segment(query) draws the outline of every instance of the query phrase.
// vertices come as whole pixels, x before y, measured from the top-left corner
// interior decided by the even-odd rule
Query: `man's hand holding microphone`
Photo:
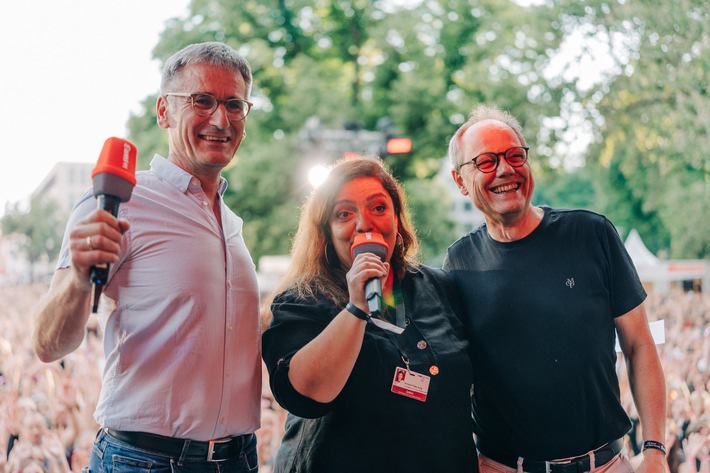
[[[96,312],[102,288],[107,282],[109,271],[109,265],[118,261],[122,235],[129,227],[128,221],[117,220],[119,203],[129,201],[135,183],[136,147],[127,140],[111,137],[105,142],[96,166],[92,172],[93,184],[93,193],[97,200],[97,209],[75,226],[70,235],[71,240],[72,268],[78,284],[87,285],[92,283],[92,312]]]

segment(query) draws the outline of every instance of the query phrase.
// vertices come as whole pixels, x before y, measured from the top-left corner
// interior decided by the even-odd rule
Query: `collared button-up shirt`
[[[242,221],[221,201],[227,182],[222,180],[219,200],[222,222],[221,228],[197,179],[161,156],[155,156],[150,171],[137,172],[137,183],[130,200],[119,207],[119,218],[128,220],[132,226],[123,236],[120,260],[110,267],[109,279],[103,291],[99,312],[99,322],[104,332],[105,363],[101,393],[95,416],[100,425],[118,430],[139,431],[200,441],[254,432],[260,425],[261,376],[259,305],[255,267],[243,240]],[[66,267],[71,264],[67,236],[70,229],[97,206],[92,194],[88,191],[74,208],[67,229],[58,266]]]

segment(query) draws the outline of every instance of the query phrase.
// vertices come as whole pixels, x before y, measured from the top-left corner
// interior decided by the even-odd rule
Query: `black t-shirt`
[[[631,260],[616,230],[604,216],[588,211],[544,208],[544,216],[538,227],[528,236],[518,241],[502,243],[491,239],[485,225],[460,239],[449,248],[444,265],[455,281],[466,310],[466,326],[474,372],[473,414],[479,449],[492,457],[503,454],[546,460],[579,455],[623,436],[630,429],[630,422],[619,401],[619,387],[615,369],[616,360],[614,319],[637,307],[646,296]]]

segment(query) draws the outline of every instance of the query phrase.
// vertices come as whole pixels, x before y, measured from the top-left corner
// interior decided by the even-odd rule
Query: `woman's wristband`
[[[345,308],[346,310],[358,318],[366,321],[370,318],[369,314],[368,314],[350,302],[349,301]]]
[[[665,455],[666,453],[666,449],[664,444],[660,442],[651,440],[646,440],[648,441],[644,441],[642,450],[650,449],[654,449],[659,450]]]

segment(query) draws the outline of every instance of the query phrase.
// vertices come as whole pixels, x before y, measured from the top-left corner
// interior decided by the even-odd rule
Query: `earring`
[[[335,254],[335,249],[332,243],[326,243],[324,250],[324,255],[326,263],[329,267],[335,268],[339,268],[339,263],[337,259],[337,254]],[[332,254],[334,256],[335,264],[329,260]]]

